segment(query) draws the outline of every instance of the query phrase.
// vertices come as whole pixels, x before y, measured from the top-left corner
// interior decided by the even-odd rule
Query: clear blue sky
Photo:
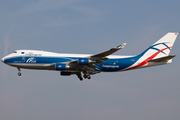
[[[17,76],[18,70],[0,62],[0,119],[3,120],[85,120],[174,120],[180,120],[180,61],[180,37],[179,35],[170,54],[177,55],[174,59],[172,64],[161,66],[119,73],[103,73],[92,76],[92,80],[85,80],[81,83],[76,76],[64,77],[60,76],[59,72],[51,71],[46,71],[28,70],[22,69],[22,77]],[[118,55],[134,55],[138,54],[154,43],[168,32],[180,32],[180,17],[179,13],[180,9],[180,1],[178,0],[84,0],[32,0],[28,1],[22,0],[0,0],[0,58],[18,49],[26,49],[43,50],[62,53],[98,53],[111,48],[120,44],[126,41],[127,45],[124,49],[117,52]]]

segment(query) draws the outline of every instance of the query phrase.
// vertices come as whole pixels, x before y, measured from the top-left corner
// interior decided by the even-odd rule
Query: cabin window
[[[21,52],[21,54],[24,54],[24,52]]]

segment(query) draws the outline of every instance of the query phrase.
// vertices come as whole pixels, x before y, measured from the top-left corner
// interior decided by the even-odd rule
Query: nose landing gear
[[[17,68],[19,72],[18,71],[18,76],[21,76],[22,75],[20,71],[21,71],[20,68]]]
[[[21,72],[20,73],[19,71],[18,76],[21,76]]]

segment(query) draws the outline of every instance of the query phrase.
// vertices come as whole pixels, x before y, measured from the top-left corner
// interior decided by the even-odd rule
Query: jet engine
[[[66,64],[56,64],[55,66],[56,70],[66,70],[70,68],[71,67]]]
[[[61,76],[69,76],[73,73],[69,72],[67,72],[61,71],[60,75],[61,73]]]
[[[78,64],[81,65],[89,65],[89,63],[95,62],[93,61],[88,58],[79,58],[78,60]]]

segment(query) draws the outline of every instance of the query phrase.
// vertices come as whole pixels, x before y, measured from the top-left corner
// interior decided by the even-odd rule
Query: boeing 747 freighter
[[[44,70],[51,70],[60,71],[61,76],[69,76],[75,74],[82,82],[83,78],[87,79],[89,79],[92,77],[90,75],[96,74],[102,72],[118,72],[136,69],[154,66],[160,65],[167,64],[172,62],[172,58],[176,56],[174,55],[169,55],[170,52],[175,41],[177,37],[178,33],[167,33],[167,34],[143,52],[141,54],[134,56],[130,56],[110,55],[121,49],[127,44],[123,42],[123,44],[111,49],[101,53],[95,54],[72,54],[56,53],[43,51],[33,50],[17,50],[10,54],[4,57],[1,61],[6,64],[15,67],[19,70],[18,75],[21,76],[21,68],[27,69]]]

